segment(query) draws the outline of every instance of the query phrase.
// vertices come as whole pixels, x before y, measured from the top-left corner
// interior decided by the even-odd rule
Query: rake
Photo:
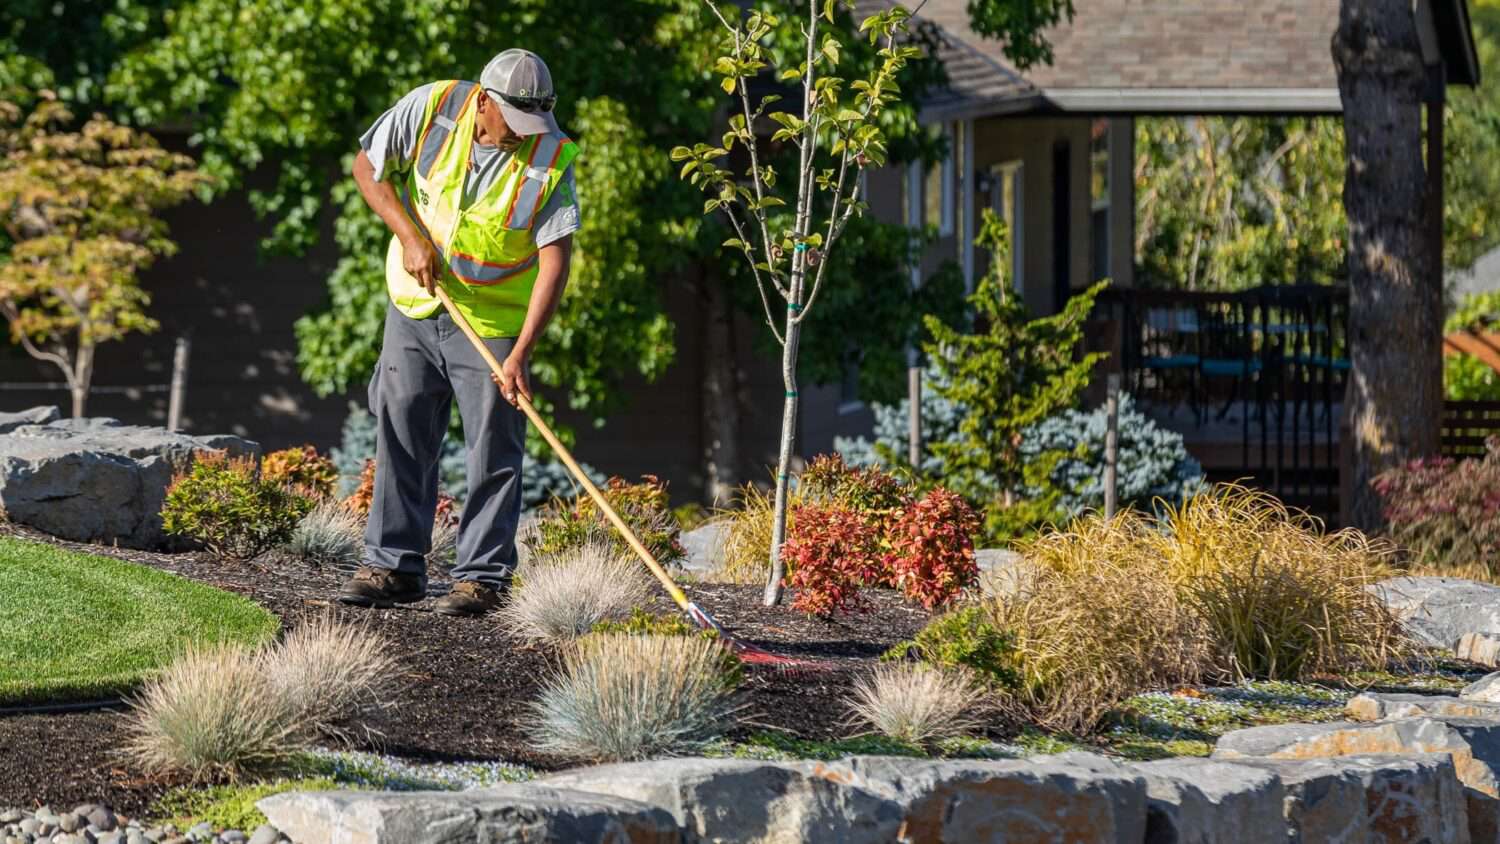
[[[581,469],[572,455],[541,416],[527,396],[517,391],[516,398],[519,407],[629,546],[658,580],[675,603],[702,629],[714,631],[719,642],[746,663],[789,668],[806,669],[822,667],[821,663],[779,655],[731,636],[704,610],[689,598],[615,510],[597,487]],[[501,375],[501,365],[439,284],[434,291],[449,314],[497,377]]]

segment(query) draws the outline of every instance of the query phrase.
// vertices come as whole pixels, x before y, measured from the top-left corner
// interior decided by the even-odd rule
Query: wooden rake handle
[[[560,459],[633,550],[657,578],[676,603],[685,611],[691,613],[690,602],[686,595],[608,502],[602,493],[583,471],[571,454],[540,415],[530,400],[518,390],[516,397],[518,405]],[[439,284],[436,288],[436,294],[452,318],[495,374],[501,376],[501,365],[454,304],[446,290]]]

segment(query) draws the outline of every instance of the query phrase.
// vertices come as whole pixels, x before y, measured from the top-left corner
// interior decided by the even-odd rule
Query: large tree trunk
[[[722,282],[700,269],[699,284],[703,309],[703,338],[702,423],[706,495],[717,506],[729,506],[740,483],[739,467],[740,415],[737,402],[739,391],[732,327],[733,311]]]
[[[1441,347],[1442,303],[1427,215],[1442,212],[1428,197],[1422,155],[1422,103],[1426,78],[1411,0],[1342,0],[1339,25],[1331,42],[1343,107],[1348,166],[1343,196],[1350,227],[1348,249],[1350,291],[1349,342],[1352,366],[1348,413],[1353,440],[1351,516],[1356,527],[1373,531],[1383,524],[1379,501],[1369,482],[1378,473],[1405,460],[1436,453],[1442,397]]]

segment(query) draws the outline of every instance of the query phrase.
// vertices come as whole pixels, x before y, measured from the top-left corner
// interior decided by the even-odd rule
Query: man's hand
[[[441,272],[438,266],[438,256],[426,238],[412,237],[402,240],[403,258],[404,269],[424,287],[429,295],[435,295],[436,284]]]
[[[499,388],[504,398],[514,406],[519,406],[517,392],[529,401],[532,397],[529,382],[529,357],[524,353],[513,352],[501,363],[501,374],[491,373],[491,379]]]

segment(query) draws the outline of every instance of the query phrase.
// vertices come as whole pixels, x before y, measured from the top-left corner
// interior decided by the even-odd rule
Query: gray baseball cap
[[[508,49],[495,56],[482,71],[480,83],[488,96],[498,104],[507,124],[516,134],[524,136],[560,131],[552,112],[556,97],[548,67],[535,53],[522,49]]]

